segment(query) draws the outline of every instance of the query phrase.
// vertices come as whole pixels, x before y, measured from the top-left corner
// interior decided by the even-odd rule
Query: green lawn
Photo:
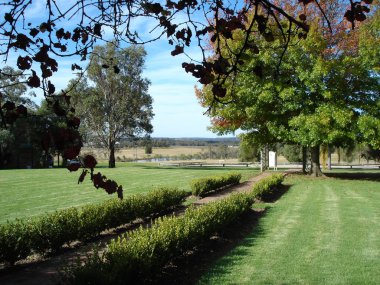
[[[277,202],[268,206],[267,212],[260,220],[254,231],[238,246],[226,256],[217,261],[201,279],[200,284],[380,284],[380,182],[365,180],[347,180],[328,178],[317,179],[300,177],[287,178],[286,183],[292,185],[289,191]],[[378,179],[379,175],[375,178],[372,174],[371,179]]]
[[[110,196],[100,189],[95,189],[89,181],[88,176],[84,183],[80,185],[76,184],[81,171],[71,173],[66,169],[21,169],[19,170],[0,170],[0,223],[17,218],[22,218],[37,215],[42,213],[72,206],[78,206],[90,203],[102,201],[115,196]],[[125,195],[140,193],[149,191],[158,186],[174,186],[186,190],[190,190],[190,179],[209,175],[220,174],[230,171],[240,171],[243,175],[243,181],[259,172],[250,168],[196,168],[158,167],[157,164],[148,164],[118,163],[117,168],[113,169],[103,168],[95,169],[95,172],[100,171],[109,178],[114,180],[123,185]]]

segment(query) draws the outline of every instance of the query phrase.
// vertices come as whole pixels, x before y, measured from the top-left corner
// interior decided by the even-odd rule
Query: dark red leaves
[[[67,49],[68,48],[64,45],[60,43],[54,43],[54,44],[53,46],[58,49],[60,49],[61,52],[65,52]]]
[[[94,168],[97,164],[97,162],[95,158],[91,155],[86,155],[83,159],[84,166],[87,168]]]
[[[27,116],[27,108],[25,106],[21,105],[19,105],[18,107],[17,105],[16,111],[19,115],[26,116]]]
[[[2,107],[4,109],[8,111],[11,111],[15,109],[16,107],[14,102],[8,101],[4,103]]]
[[[222,98],[226,96],[226,92],[227,92],[226,88],[223,87],[219,85],[213,85],[212,90],[213,94],[218,97]]]
[[[83,170],[78,180],[78,184],[83,182],[86,175],[87,175],[88,171],[89,170]]]
[[[67,112],[66,111],[63,107],[62,109],[62,107],[58,101],[55,101],[53,104],[52,109],[53,107],[53,112],[58,116],[65,116]]]
[[[97,22],[94,26],[93,33],[98,36],[100,37],[102,36],[101,33],[101,29],[102,25],[98,23]]]
[[[77,171],[81,166],[82,165],[78,162],[71,162],[67,167],[67,168],[70,172]]]
[[[16,107],[15,103],[10,101],[6,101],[1,108],[5,110],[4,117],[5,122],[8,124],[13,124],[17,119],[20,115],[25,116],[27,115],[27,109],[25,106],[21,105],[20,105]]]
[[[32,28],[29,33],[32,37],[36,37],[40,31],[38,29],[34,28]]]
[[[118,199],[119,198],[121,201],[123,198],[123,189],[121,185],[117,188]]]
[[[101,175],[101,174],[99,171],[98,173],[93,175],[92,177],[93,183],[96,188],[102,187],[104,183],[103,176],[105,180],[106,178],[106,177]]]
[[[55,90],[55,86],[49,81],[48,82],[48,94],[50,95],[54,94]]]
[[[113,68],[115,74],[119,74],[120,72],[120,68],[116,65],[114,65]]]
[[[144,6],[146,13],[152,13],[157,15],[162,12],[163,12],[163,7],[158,3],[145,3]]]
[[[176,45],[175,48],[171,53],[172,56],[175,56],[180,54],[184,52],[184,47],[182,46]]]
[[[66,148],[64,151],[64,157],[67,159],[74,159],[79,155],[81,148],[80,146],[71,146],[73,147]]]
[[[123,191],[122,186],[117,184],[114,180],[106,179],[108,178],[99,172],[96,174],[92,175],[92,177],[93,185],[97,188],[103,188],[108,194],[112,194],[116,192],[117,192],[118,196],[119,199],[123,199]]]
[[[66,33],[63,28],[61,28],[57,30],[56,33],[56,37],[59,39],[63,39],[67,40],[71,38],[71,33],[67,31]]]
[[[35,88],[40,87],[41,82],[40,81],[39,77],[37,76],[35,71],[33,69],[32,72],[32,76],[29,77],[27,81],[27,85],[30,87],[31,87]]]
[[[355,25],[354,23],[355,21],[359,21],[359,22],[363,21],[367,18],[365,14],[366,13],[370,12],[370,9],[366,6],[360,4],[362,3],[358,2],[353,2],[351,5],[351,9],[346,11],[346,12],[344,15],[344,16],[347,20],[348,21],[352,23],[352,25],[353,29]],[[372,1],[362,1],[366,4],[372,4]]]
[[[302,4],[306,5],[314,1],[315,0],[299,0],[299,3],[304,3]]]
[[[7,22],[12,23],[13,21],[13,16],[9,13],[5,13],[4,18]]]
[[[70,127],[75,128],[73,129],[78,129],[80,125],[80,119],[77,117],[71,117],[73,118],[69,118],[67,121],[67,125]]]
[[[39,28],[42,33],[47,32],[45,31],[51,32],[53,28],[55,25],[54,23],[50,22],[44,22],[42,23],[41,23]]]
[[[22,70],[26,70],[31,68],[33,60],[32,62],[32,59],[28,56],[24,56],[26,57],[19,56],[17,60],[17,64],[18,68]]]
[[[81,68],[80,66],[76,64],[72,64],[71,69],[73,70],[71,71],[78,70],[82,70],[82,66]]]
[[[299,17],[301,21],[306,21],[307,18],[305,14],[300,14]]]
[[[13,42],[8,46],[18,48],[23,50],[26,51],[29,46],[30,48],[30,44],[33,43],[33,42],[24,34],[21,33],[17,35],[16,39],[17,40]]]

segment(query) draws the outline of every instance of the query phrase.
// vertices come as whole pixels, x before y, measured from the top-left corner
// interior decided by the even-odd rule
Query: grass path
[[[0,170],[0,223],[10,220],[38,215],[47,212],[69,207],[80,206],[91,203],[95,203],[109,199],[116,195],[108,196],[103,190],[94,188],[89,181],[88,176],[83,184],[78,185],[77,182],[80,172],[69,173],[67,169],[19,169],[17,170]],[[124,187],[124,196],[151,191],[154,187],[165,186],[171,186],[190,191],[190,179],[201,177],[222,174],[231,171],[240,171],[243,175],[243,181],[259,172],[251,168],[191,168],[169,167],[160,167],[155,164],[118,163],[117,168],[111,169],[105,168],[95,169],[95,174],[98,170],[108,177],[116,181]]]
[[[323,179],[297,178],[293,177],[286,181],[294,186],[281,199],[267,209],[267,213],[260,221],[257,228],[237,247],[230,254],[219,260],[201,280],[199,284],[380,284],[380,183],[372,181],[355,181],[332,179]]]

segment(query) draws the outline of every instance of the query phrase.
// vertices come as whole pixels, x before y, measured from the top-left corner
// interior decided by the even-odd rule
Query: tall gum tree
[[[95,47],[94,52],[91,56],[87,72],[86,81],[82,81],[73,94],[73,104],[76,108],[76,112],[80,116],[84,128],[87,132],[89,137],[96,139],[97,142],[102,144],[109,152],[109,168],[115,167],[115,152],[116,142],[122,138],[143,136],[148,135],[152,132],[153,128],[151,124],[151,119],[153,118],[152,103],[152,99],[148,92],[149,83],[148,79],[142,77],[146,53],[142,47],[133,46],[123,49],[117,49],[112,42],[104,46],[99,46]]]

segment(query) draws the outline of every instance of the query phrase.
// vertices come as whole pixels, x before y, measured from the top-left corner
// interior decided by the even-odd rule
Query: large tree
[[[325,34],[317,17],[306,40],[302,41],[294,37],[290,39],[286,54],[279,47],[283,45],[281,37],[274,37],[271,43],[263,42],[253,34],[252,39],[260,49],[245,53],[238,76],[231,81],[227,79],[224,86],[227,90],[225,102],[215,103],[212,97],[212,86],[206,84],[202,90],[196,91],[202,105],[209,108],[209,114],[212,119],[213,130],[220,133],[232,132],[240,128],[250,133],[256,143],[266,144],[275,142],[296,143],[311,149],[312,166],[311,171],[314,175],[320,175],[319,156],[319,148],[321,144],[341,146],[352,143],[356,140],[367,140],[368,144],[380,140],[378,133],[379,125],[378,105],[379,101],[379,84],[378,63],[365,59],[366,55],[362,51],[358,41],[348,44],[347,39],[359,39],[358,35],[348,35],[338,30],[333,34]],[[245,40],[238,33],[234,39]],[[358,30],[359,34],[367,31],[364,27]],[[274,64],[281,57],[281,66]],[[378,18],[378,12],[376,12],[372,19]]]
[[[109,167],[115,167],[115,152],[116,142],[123,138],[132,138],[138,136],[149,135],[152,131],[151,119],[153,118],[152,105],[152,99],[148,92],[149,83],[148,79],[142,77],[146,53],[142,47],[133,46],[122,49],[117,49],[113,43],[106,44],[108,45],[95,47],[94,52],[91,56],[86,77],[89,81],[84,80],[77,86],[75,86],[76,92],[73,92],[73,104],[82,122],[82,126],[89,133],[89,137],[96,139],[101,145],[109,150]]]
[[[297,16],[286,11],[280,1],[270,0],[230,1],[210,0],[182,0],[168,1],[152,0],[122,1],[110,0],[100,1],[96,0],[80,1],[21,1],[7,0],[0,3],[0,55],[6,60],[14,57],[16,51],[15,65],[27,76],[25,81],[31,88],[41,88],[56,114],[66,120],[66,129],[58,133],[47,132],[43,138],[45,149],[49,145],[48,141],[63,142],[65,155],[69,158],[76,158],[82,145],[79,137],[73,134],[80,123],[70,107],[62,106],[70,103],[70,94],[56,90],[52,76],[59,68],[58,59],[62,57],[75,57],[78,61],[72,63],[72,70],[82,70],[78,64],[79,59],[86,60],[91,53],[96,42],[112,38],[119,43],[126,42],[130,44],[151,42],[160,38],[167,39],[173,57],[186,51],[188,47],[195,43],[202,53],[201,59],[181,64],[184,69],[198,79],[201,84],[212,84],[213,95],[216,103],[226,96],[225,81],[237,75],[239,65],[246,51],[259,48],[247,39],[259,26],[259,36],[270,42],[273,37],[272,27],[267,23],[275,23],[285,40],[291,33],[297,33],[303,38],[309,31],[309,21],[304,17],[303,8],[312,6],[326,16],[329,9],[320,4],[325,1],[309,0],[290,1],[291,5],[297,12]],[[365,19],[373,0],[358,1],[342,0],[347,6],[333,17],[340,19],[346,18],[351,24],[352,29],[357,23]],[[237,30],[241,31],[245,40],[238,50],[222,55],[220,47],[215,50],[217,55],[212,61],[207,60],[209,39],[218,47],[228,44]],[[6,115],[12,113],[15,108],[8,104],[7,114],[1,114],[1,122],[5,127],[9,121]],[[34,16],[36,7],[45,5],[44,13],[40,13],[37,21]],[[152,25],[153,29],[145,33],[141,33],[141,23]],[[248,26],[243,24],[251,11],[255,11]],[[280,18],[288,24],[289,29],[283,29]],[[286,39],[283,48],[287,46]]]

